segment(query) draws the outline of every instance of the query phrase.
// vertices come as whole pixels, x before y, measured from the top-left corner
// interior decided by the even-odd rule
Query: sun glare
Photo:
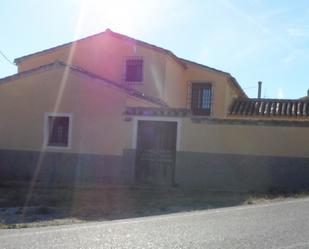
[[[86,20],[84,20],[85,27],[82,27],[82,29],[91,29],[91,27],[86,27],[90,25],[103,26],[111,28],[113,30],[120,31],[124,33],[129,33],[134,32],[144,27],[152,13],[156,8],[159,2],[146,0],[145,1],[137,0],[126,1],[124,0],[81,0],[80,4],[81,10],[84,14]]]

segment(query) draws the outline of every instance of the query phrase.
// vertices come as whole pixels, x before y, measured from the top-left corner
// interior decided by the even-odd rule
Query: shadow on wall
[[[271,190],[277,190],[281,192],[291,192],[309,188],[309,158],[296,158],[286,157],[264,156],[243,155],[212,153],[182,152],[177,152],[176,167],[176,173],[175,178],[177,183],[181,186],[199,186],[209,190],[226,191],[239,191],[268,193]]]
[[[33,181],[43,183],[47,186],[60,183],[68,185],[99,184],[132,184],[134,180],[134,166],[135,152],[130,150],[124,150],[123,156],[105,155],[81,154],[66,153],[46,152],[42,153],[33,151],[0,150],[0,181]]]

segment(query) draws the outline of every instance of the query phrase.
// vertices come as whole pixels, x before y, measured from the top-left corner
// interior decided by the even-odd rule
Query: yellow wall
[[[130,86],[146,94],[163,99],[166,102],[170,102],[173,106],[179,102],[179,97],[171,99],[169,94],[166,94],[167,82],[169,85],[174,84],[176,88],[175,82],[170,82],[170,80],[176,80],[183,79],[183,72],[184,68],[166,54],[157,51],[137,44],[131,41],[127,41],[108,35],[100,34],[87,39],[81,40],[73,45],[68,45],[53,49],[49,51],[26,58],[18,63],[19,72],[25,71],[58,60],[63,61],[69,64],[75,65],[113,81],[118,83],[129,84],[124,82],[125,58],[132,56],[142,57],[144,61],[144,82],[141,84],[132,84]],[[167,79],[166,77],[166,71],[172,68]]]
[[[44,116],[46,112],[73,113],[72,147],[68,149],[48,149],[48,151],[57,151],[79,153],[121,155],[126,148],[133,148],[134,132],[133,121],[126,121],[123,113],[125,106],[153,106],[144,101],[140,101],[136,98],[129,97],[123,92],[100,81],[92,79],[79,73],[68,72],[67,78],[63,67],[59,66],[40,73],[34,73],[8,82],[0,84],[0,149],[27,150],[41,151],[43,147]],[[258,155],[286,156],[295,157],[309,157],[309,128],[273,126],[229,125],[193,123],[189,117],[179,119],[181,123],[180,151]],[[55,105],[59,96],[59,106]]]
[[[233,88],[230,84],[226,84],[225,88],[225,101],[224,99],[225,106],[224,111],[225,109],[225,117],[228,118],[230,117],[227,115],[229,112],[232,104],[234,100],[238,98],[239,96],[239,95],[234,87]]]
[[[72,148],[60,151],[79,153],[87,153],[121,155],[124,148],[133,148],[133,121],[124,121],[123,112],[126,106],[139,106],[150,107],[154,105],[134,97],[129,97],[123,92],[101,82],[82,75],[70,72],[66,75],[63,67],[59,67],[44,72],[31,74],[0,85],[0,149],[42,150],[43,140],[44,117],[46,112],[73,113],[73,123]],[[229,78],[228,74],[221,73],[193,63],[188,62],[186,70],[170,56],[149,48],[135,44],[128,40],[124,40],[101,34],[80,41],[74,46],[63,46],[44,53],[32,56],[20,61],[18,66],[20,72],[59,60],[78,66],[114,81],[123,83],[124,69],[124,60],[126,56],[140,56],[144,58],[144,83],[133,87],[148,95],[161,98],[172,107],[179,107],[183,108],[187,106],[188,82],[209,82],[213,84],[213,117],[228,118],[227,113],[231,103],[240,93],[228,82]],[[190,118],[181,118],[181,141],[180,150],[198,152],[221,153],[233,153],[237,154],[309,157],[309,128],[303,128],[275,126],[259,126],[204,124],[193,123]],[[68,61],[71,52],[73,56],[72,61]]]
[[[39,54],[28,57],[20,61],[18,65],[20,72],[59,60],[78,66],[102,76],[113,81],[128,84],[123,80],[124,76],[125,57],[132,56],[138,56],[144,58],[144,83],[130,86],[146,94],[162,99],[172,107],[184,108],[187,106],[188,82],[209,82],[213,83],[214,91],[213,115],[216,117],[225,117],[231,100],[229,95],[230,93],[227,88],[231,88],[227,81],[228,77],[224,74],[206,68],[192,63],[186,63],[188,67],[187,70],[182,66],[172,57],[155,49],[137,44],[132,40],[121,39],[109,34],[102,33],[79,41],[71,45],[62,46]],[[69,59],[71,54],[72,60]]]
[[[44,118],[46,112],[73,113],[72,149],[48,149],[48,151],[57,151],[79,153],[89,153],[102,154],[121,155],[125,146],[126,141],[130,140],[131,133],[130,123],[124,121],[122,114],[128,98],[125,93],[111,87],[107,87],[104,83],[73,73],[69,73],[66,80],[62,81],[64,74],[63,68],[56,68],[51,70],[31,75],[6,83],[0,84],[0,138],[0,149],[35,150],[43,150]],[[57,107],[57,99],[59,96],[59,104]]]
[[[223,118],[221,117],[226,117],[226,113],[227,107],[229,103],[225,102],[229,100],[226,96],[226,91],[228,83],[228,78],[225,74],[216,72],[212,70],[192,63],[188,63],[189,68],[186,72],[186,82],[205,82],[212,83],[213,95],[213,106],[212,104],[213,112],[213,116]]]
[[[170,58],[169,57],[166,61],[166,65],[165,74],[166,74],[165,81],[165,93],[164,98],[168,103],[171,107],[177,108],[186,108],[187,88],[187,86],[185,78],[185,73],[183,69]]]
[[[309,127],[293,127],[271,126],[235,125],[205,124],[200,124],[194,123],[188,118],[182,119],[181,151],[203,152],[216,153],[226,153],[248,155],[262,155],[277,156],[300,157],[309,157]]]

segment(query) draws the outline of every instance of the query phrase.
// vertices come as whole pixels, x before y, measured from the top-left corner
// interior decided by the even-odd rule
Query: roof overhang
[[[126,36],[122,34],[115,32],[111,31],[110,29],[106,29],[105,31],[94,35],[83,38],[70,42],[57,46],[37,52],[33,53],[20,57],[16,58],[14,61],[15,65],[25,60],[34,56],[41,55],[47,53],[52,52],[57,49],[73,45],[99,36],[106,35],[134,44],[142,46],[146,48],[151,49],[168,56],[171,58],[184,69],[186,69],[187,65],[180,59],[169,50],[162,48],[146,42]]]

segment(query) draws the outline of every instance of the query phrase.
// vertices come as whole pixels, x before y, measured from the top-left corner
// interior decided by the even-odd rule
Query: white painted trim
[[[177,128],[176,147],[176,151],[180,151],[181,139],[182,120],[181,118],[165,117],[153,117],[135,116],[137,117],[133,117],[133,135],[132,148],[135,149],[136,149],[137,145],[137,139],[138,125],[138,121],[159,121],[172,122],[176,122],[177,124]]]
[[[72,143],[72,136],[73,118],[73,114],[71,113],[60,113],[50,112],[46,112],[44,116],[43,138],[43,148],[46,149],[47,149],[66,150],[71,149]],[[69,118],[69,122],[68,141],[68,146],[64,147],[65,146],[52,146],[48,145],[49,130],[48,127],[48,117],[67,117]]]

